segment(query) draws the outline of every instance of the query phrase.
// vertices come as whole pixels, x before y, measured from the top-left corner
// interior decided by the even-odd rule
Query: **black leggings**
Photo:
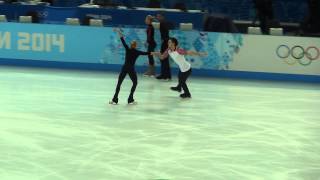
[[[118,97],[121,87],[121,85],[127,74],[128,74],[133,84],[131,90],[128,100],[128,102],[130,102],[134,101],[133,96],[137,86],[137,75],[135,71],[136,70],[132,70],[122,69],[121,73],[119,75],[118,81],[115,94],[114,93],[113,102],[119,103],[118,102]]]
[[[178,78],[179,82],[178,83],[177,88],[181,90],[181,88],[182,88],[185,94],[190,95],[191,95],[187,86],[186,82],[189,76],[191,75],[192,71],[191,69],[185,72],[183,72],[179,71]]]
[[[156,47],[156,43],[150,43],[152,44],[148,44],[148,52],[154,52],[154,51]],[[154,66],[154,57],[152,55],[148,55],[149,64],[150,66]]]

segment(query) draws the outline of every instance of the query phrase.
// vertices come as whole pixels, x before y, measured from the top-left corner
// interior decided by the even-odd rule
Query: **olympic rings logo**
[[[315,46],[310,46],[306,48],[302,47],[303,46],[296,45],[291,48],[289,46],[285,45],[279,45],[276,51],[276,53],[279,58],[284,60],[287,64],[292,65],[298,63],[304,66],[306,66],[310,65],[313,61],[318,60],[319,60],[320,54],[320,48],[318,48]]]

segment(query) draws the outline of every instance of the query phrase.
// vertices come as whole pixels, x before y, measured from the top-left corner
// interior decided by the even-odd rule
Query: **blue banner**
[[[125,52],[117,34],[110,27],[90,27],[78,26],[56,25],[24,24],[14,23],[3,23],[0,27],[0,58],[7,58],[27,60],[39,60],[63,62],[97,63],[102,64],[123,64]],[[178,39],[181,47],[189,50],[204,51],[208,52],[209,56],[203,58],[197,57],[188,58],[194,68],[213,69],[228,69],[229,65],[232,61],[235,53],[237,53],[242,45],[242,35],[238,34],[216,33],[210,33],[195,31],[186,32],[180,31],[172,31],[170,34]],[[139,43],[139,50],[146,51],[146,34],[145,29],[123,29],[128,45],[133,39]],[[145,65],[148,63],[146,55],[137,61],[137,65]],[[159,31],[156,31],[155,36],[156,42],[161,42]],[[159,43],[156,50],[159,50],[160,45]]]
[[[10,58],[32,60],[44,60],[51,61],[72,62],[76,62],[99,63],[99,57],[101,56],[105,46],[109,39],[110,34],[112,34],[112,28],[79,27],[59,25],[22,24],[16,23],[2,23],[0,27],[0,58]]]
[[[256,72],[279,73],[309,75],[319,75],[320,63],[320,44],[319,39],[315,38],[298,37],[272,36],[262,36],[248,35],[225,33],[213,33],[197,31],[182,31],[176,30],[170,32],[170,36],[178,38],[180,48],[188,50],[207,52],[208,56],[204,57],[192,56],[186,57],[194,69],[205,70],[220,70],[233,71]],[[0,61],[8,62],[11,59],[17,63],[27,60],[42,62],[58,62],[78,64],[89,64],[95,66],[99,66],[122,65],[124,62],[125,50],[117,34],[110,27],[98,27],[38,24],[6,23],[0,23]],[[122,28],[128,46],[133,39],[137,41],[139,50],[146,51],[146,33],[145,29],[131,28]],[[142,55],[137,61],[137,66],[144,66],[148,65],[148,58]],[[157,43],[157,51],[159,51],[160,45],[160,34],[157,29],[155,32],[155,39]],[[160,60],[156,59],[156,65],[159,66]],[[171,67],[177,67],[174,62]]]

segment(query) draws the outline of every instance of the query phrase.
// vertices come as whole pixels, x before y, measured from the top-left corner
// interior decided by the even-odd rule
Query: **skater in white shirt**
[[[179,81],[177,86],[175,87],[171,87],[171,90],[181,92],[182,89],[185,92],[179,96],[182,98],[191,98],[191,94],[186,83],[186,82],[192,71],[191,66],[191,64],[185,59],[185,55],[196,56],[207,56],[207,53],[203,52],[189,51],[184,50],[178,47],[178,40],[175,38],[169,38],[168,45],[168,49],[162,54],[159,52],[153,52],[152,55],[154,55],[158,56],[161,60],[166,58],[169,56],[172,58],[179,67],[180,70],[178,76]]]

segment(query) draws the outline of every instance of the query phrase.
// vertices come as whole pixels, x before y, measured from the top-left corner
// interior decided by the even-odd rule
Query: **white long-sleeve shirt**
[[[191,69],[191,65],[187,60],[186,62],[185,56],[187,53],[186,51],[180,48],[176,48],[175,52],[169,49],[168,49],[164,52],[164,56],[165,58],[169,56],[173,59],[176,64],[178,65],[181,72],[186,72],[190,70]]]

